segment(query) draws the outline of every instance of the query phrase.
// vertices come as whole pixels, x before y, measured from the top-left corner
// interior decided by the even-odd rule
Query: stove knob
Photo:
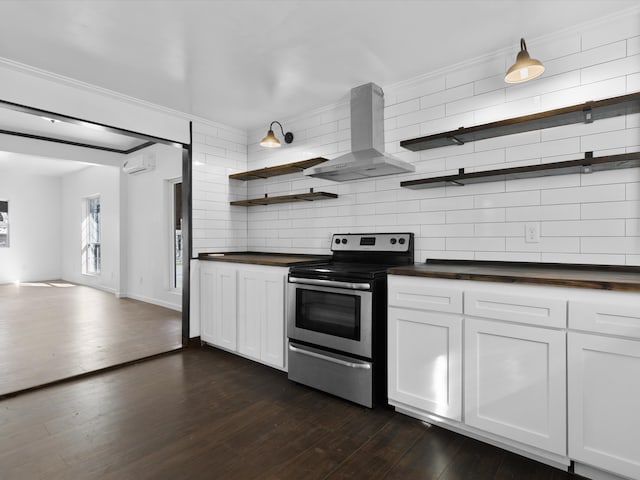
[[[342,244],[346,244],[347,243],[347,239],[345,238],[344,238],[341,240]]]
[[[394,245],[395,245],[397,240],[395,239],[397,238],[391,238],[390,241],[391,244]]]
[[[340,239],[338,238],[335,239],[335,244],[340,244]]]
[[[401,238],[400,237],[399,242],[401,245],[405,244],[406,241],[405,238]]]

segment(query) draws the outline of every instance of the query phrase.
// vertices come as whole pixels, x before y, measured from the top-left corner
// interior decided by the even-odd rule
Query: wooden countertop
[[[543,285],[640,292],[640,267],[624,266],[562,264],[517,262],[494,262],[443,260],[428,260],[427,263],[403,267],[396,267],[389,269],[388,274],[436,278],[512,283],[536,284]]]
[[[198,257],[199,260],[239,263],[273,266],[286,267],[308,263],[315,263],[329,260],[332,256],[293,254],[267,253],[262,252],[222,252],[218,253],[200,253]]]

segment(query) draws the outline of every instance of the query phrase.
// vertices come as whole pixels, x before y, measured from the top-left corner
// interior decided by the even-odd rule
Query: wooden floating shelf
[[[561,175],[581,173],[588,173],[609,170],[640,167],[640,152],[598,157],[590,156],[591,152],[587,152],[586,156],[582,159],[565,161],[545,164],[541,164],[467,173],[462,170],[457,174],[405,181],[401,182],[401,187],[416,189],[433,188],[445,186],[462,186],[470,184],[507,180],[532,178],[553,175]]]
[[[327,199],[338,198],[337,194],[325,192],[312,192],[293,194],[289,195],[258,198],[245,200],[241,200],[230,202],[231,205],[242,206],[268,205],[270,204],[285,203],[303,201],[313,201]]]
[[[445,132],[401,141],[400,146],[412,151],[419,151],[453,145],[462,145],[469,142],[530,131],[578,123],[590,123],[596,120],[640,112],[640,92],[630,94],[597,101],[591,101],[586,103],[489,123]]]
[[[267,178],[299,172],[306,169],[327,161],[328,159],[322,157],[318,157],[286,164],[233,174],[229,175],[229,179],[233,179],[247,181]]]

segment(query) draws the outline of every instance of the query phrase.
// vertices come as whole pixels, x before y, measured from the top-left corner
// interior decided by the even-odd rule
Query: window
[[[172,183],[172,220],[171,224],[172,246],[172,268],[173,276],[172,287],[178,289],[182,289],[182,272],[183,254],[182,231],[182,182],[178,180]]]
[[[9,247],[9,235],[8,204],[8,200],[0,200],[0,247]]]
[[[101,233],[100,196],[92,196],[84,199],[84,210],[82,234],[82,274],[95,275],[100,274],[101,268]]]

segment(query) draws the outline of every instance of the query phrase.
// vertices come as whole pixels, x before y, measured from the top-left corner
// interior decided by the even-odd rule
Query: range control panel
[[[347,234],[336,234],[332,235],[331,251],[370,251],[393,252],[407,252],[410,247],[411,233],[391,233],[353,234],[349,233]]]

